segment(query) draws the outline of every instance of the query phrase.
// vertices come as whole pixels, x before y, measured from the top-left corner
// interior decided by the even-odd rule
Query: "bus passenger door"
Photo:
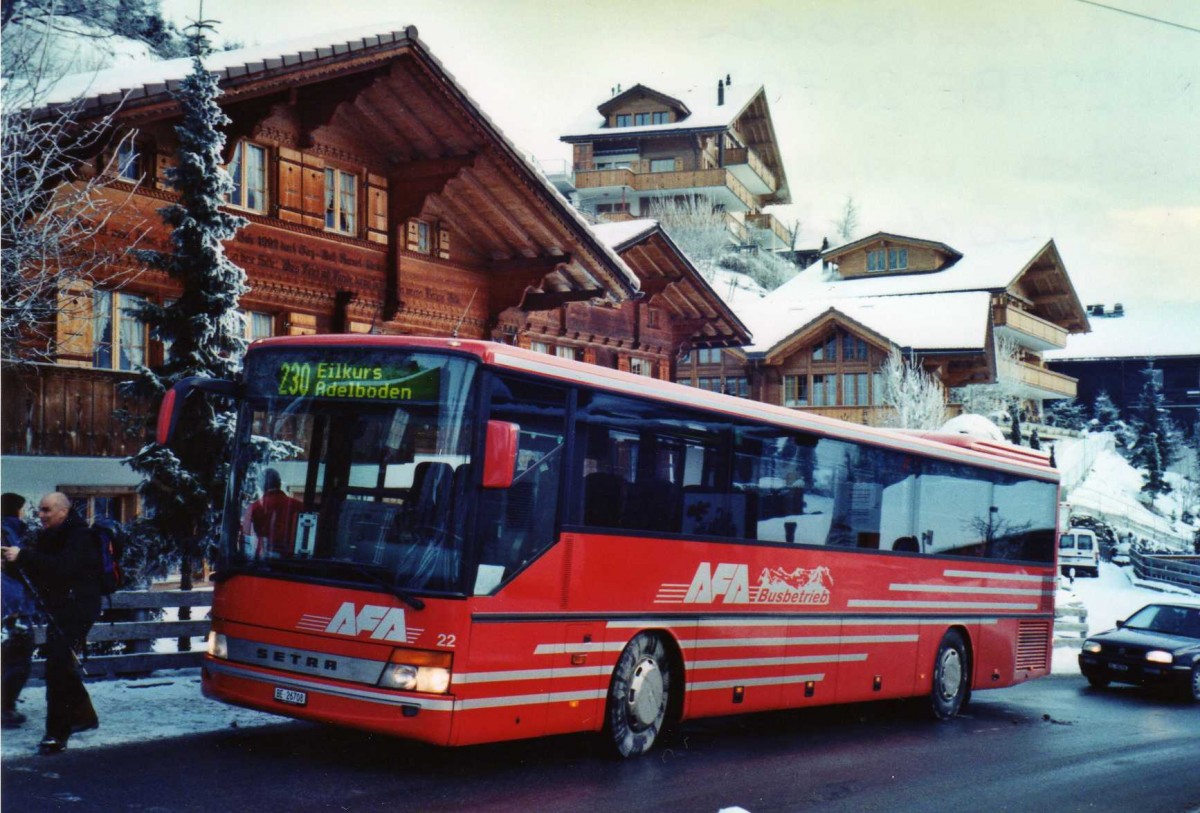
[[[603,726],[604,702],[608,685],[608,672],[603,666],[603,630],[601,622],[566,623],[563,651],[555,656],[548,707],[547,734],[597,730]]]

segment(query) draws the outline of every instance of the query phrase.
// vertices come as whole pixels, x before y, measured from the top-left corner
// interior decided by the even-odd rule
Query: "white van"
[[[1094,577],[1099,576],[1099,544],[1094,531],[1084,528],[1071,528],[1060,535],[1058,554],[1060,572],[1064,575],[1069,575],[1072,568],[1078,576],[1089,574]]]

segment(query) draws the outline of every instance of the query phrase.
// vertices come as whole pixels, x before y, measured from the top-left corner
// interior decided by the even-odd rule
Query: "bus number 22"
[[[450,648],[454,648],[456,644],[456,634],[438,634],[437,643],[438,646]]]

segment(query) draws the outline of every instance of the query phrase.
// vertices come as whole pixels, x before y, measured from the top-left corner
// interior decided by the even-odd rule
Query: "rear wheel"
[[[1200,702],[1200,663],[1193,665],[1191,676],[1191,699],[1195,702]]]
[[[615,668],[608,696],[607,717],[607,731],[618,754],[624,758],[646,753],[656,741],[665,721],[672,690],[672,669],[669,655],[663,642],[658,636],[648,633],[639,633],[625,648]]]
[[[969,658],[965,641],[961,633],[956,630],[948,630],[942,639],[935,660],[933,671],[933,684],[931,694],[931,708],[934,716],[940,720],[946,720],[956,715],[962,707],[969,692],[970,678]]]

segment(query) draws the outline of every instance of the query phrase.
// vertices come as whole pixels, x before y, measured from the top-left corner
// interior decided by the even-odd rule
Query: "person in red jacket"
[[[250,507],[250,523],[257,540],[257,555],[261,557],[275,556],[282,557],[289,556],[293,553],[296,519],[304,503],[287,495],[282,489],[281,477],[276,469],[269,468],[264,471],[263,482],[264,494]]]
[[[33,586],[47,616],[46,669],[45,675],[47,704],[46,733],[39,745],[39,753],[52,754],[65,750],[70,734],[98,727],[99,721],[82,678],[78,652],[82,652],[88,633],[100,614],[102,564],[99,547],[87,525],[72,512],[70,499],[62,493],[54,492],[43,497],[38,508],[42,528],[32,546],[0,548],[0,554],[6,562],[15,563]]]

